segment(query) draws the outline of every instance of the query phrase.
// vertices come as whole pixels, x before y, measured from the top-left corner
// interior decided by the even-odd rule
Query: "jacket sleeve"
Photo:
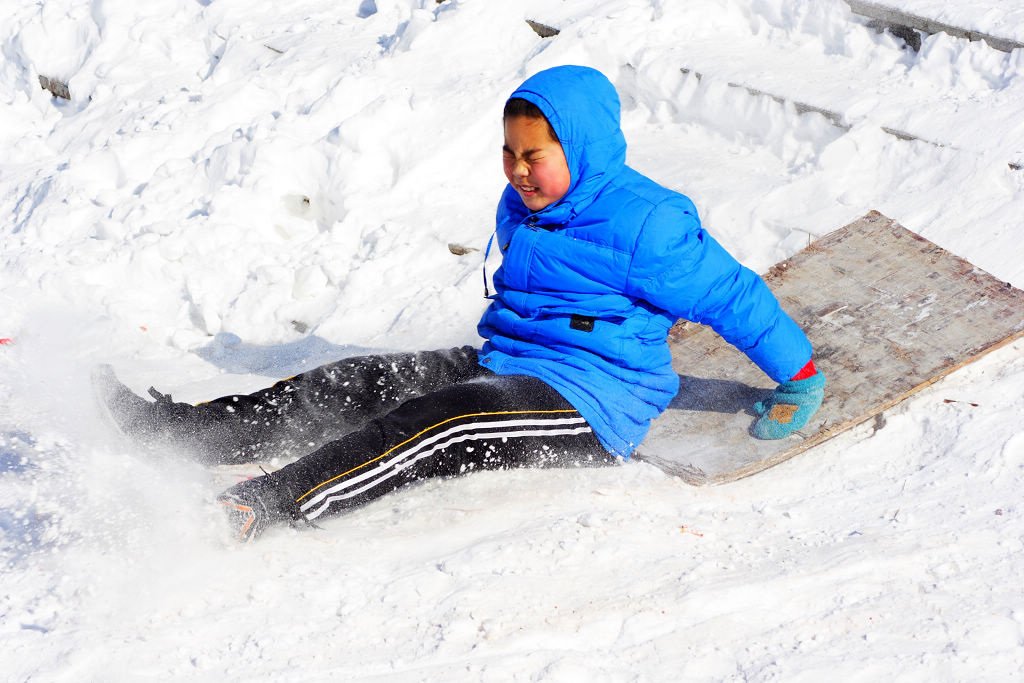
[[[633,255],[627,280],[627,294],[642,299],[674,316],[710,326],[728,342],[743,352],[777,383],[787,381],[803,367],[811,357],[812,347],[805,334],[781,308],[777,299],[758,275],[738,262],[702,228],[692,202],[679,195],[661,202],[650,212],[640,233]]]

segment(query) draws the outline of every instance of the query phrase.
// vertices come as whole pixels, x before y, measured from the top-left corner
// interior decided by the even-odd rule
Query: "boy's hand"
[[[772,395],[768,400],[755,403],[754,409],[761,416],[753,426],[752,432],[755,437],[762,439],[778,439],[786,437],[805,426],[817,411],[822,403],[826,380],[820,371],[806,379],[792,380],[779,384]]]

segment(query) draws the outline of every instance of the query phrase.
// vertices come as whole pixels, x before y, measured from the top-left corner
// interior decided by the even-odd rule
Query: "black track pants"
[[[314,520],[369,501],[406,484],[431,477],[460,475],[476,470],[521,467],[589,466],[614,463],[614,458],[603,448],[584,419],[560,395],[543,382],[533,377],[489,375],[451,386],[408,401],[386,415],[373,419],[366,426],[326,445],[271,475],[277,486],[288,494],[282,501],[290,515]]]
[[[282,515],[311,521],[369,501],[406,484],[431,477],[453,476],[477,470],[532,466],[538,467],[607,465],[616,461],[597,439],[586,421],[559,393],[539,379],[522,375],[500,376],[478,366],[476,350],[467,347],[445,351],[352,358],[327,365],[249,396],[226,397],[214,402],[238,423],[256,427],[249,442],[236,444],[234,453],[266,452],[270,444],[286,444],[293,449],[309,443],[308,454],[275,473],[237,485],[259,491],[264,501]]]
[[[193,450],[199,459],[214,464],[249,462],[277,457],[296,458],[364,426],[372,419],[389,412],[408,400],[491,373],[478,365],[477,351],[469,346],[447,350],[353,357],[324,365],[249,395],[231,395],[189,408],[187,421],[176,438]]]

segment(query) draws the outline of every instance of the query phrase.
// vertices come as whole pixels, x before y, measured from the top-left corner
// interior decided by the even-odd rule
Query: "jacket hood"
[[[570,188],[561,199],[537,213],[548,222],[565,222],[572,219],[590,204],[605,185],[621,171],[625,164],[626,143],[620,127],[620,100],[612,83],[598,70],[582,66],[560,66],[542,71],[525,81],[508,99],[519,98],[532,102],[543,112],[559,139],[571,176]],[[521,219],[530,213],[510,184],[504,191],[499,208],[499,223],[504,217]]]

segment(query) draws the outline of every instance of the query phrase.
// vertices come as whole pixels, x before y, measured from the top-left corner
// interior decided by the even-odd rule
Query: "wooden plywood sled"
[[[786,460],[878,414],[953,371],[1024,334],[1024,294],[874,211],[818,240],[790,259],[777,264],[763,277],[785,309],[807,333],[815,349],[814,362],[828,378],[824,405],[808,426],[790,438],[765,442],[751,437],[752,403],[768,396],[776,385],[744,356],[707,327],[680,321],[669,334],[675,369],[681,378],[681,390],[667,411],[657,419],[635,456],[695,484],[721,483],[748,476]]]

